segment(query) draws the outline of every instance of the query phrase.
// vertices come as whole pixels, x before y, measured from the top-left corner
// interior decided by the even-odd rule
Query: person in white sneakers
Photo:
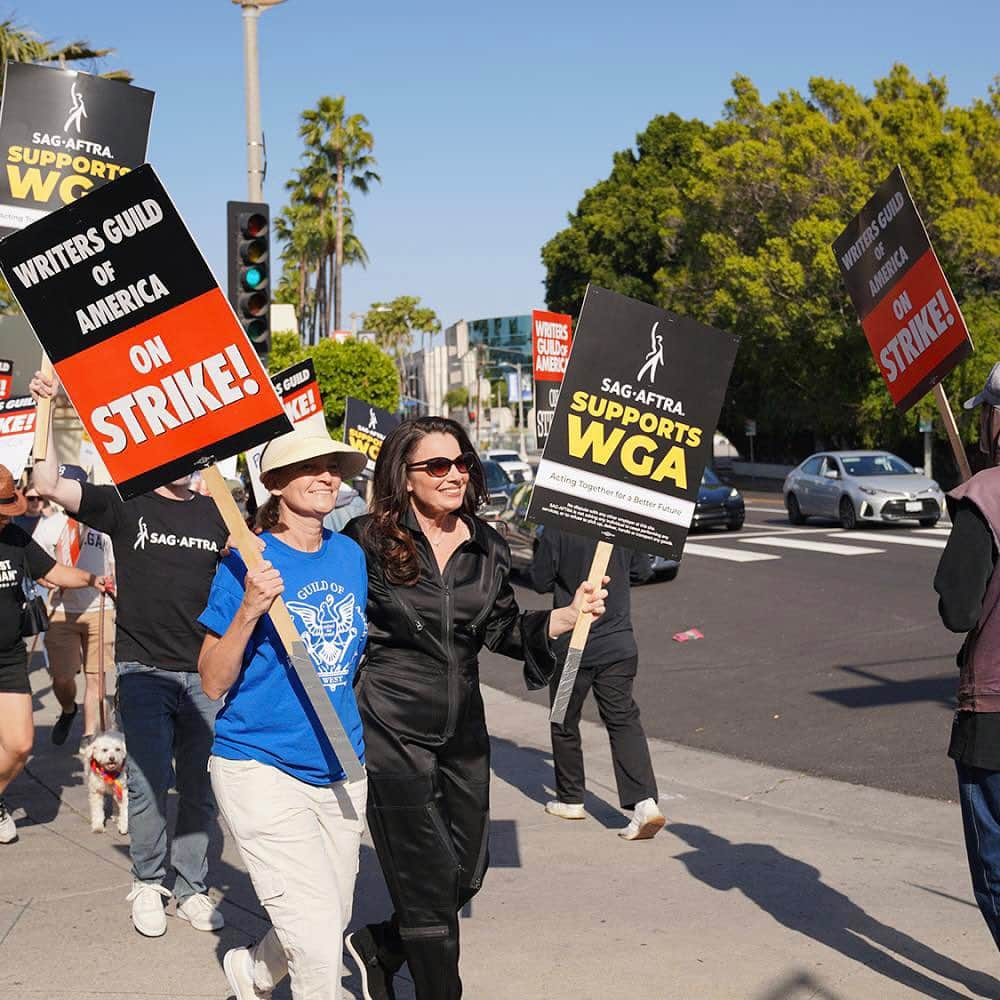
[[[212,500],[190,490],[187,476],[123,503],[114,488],[63,478],[51,433],[46,459],[33,467],[33,482],[40,494],[60,504],[73,518],[111,538],[118,583],[115,650],[119,715],[128,748],[129,831],[133,886],[127,897],[135,930],[148,937],[158,937],[166,933],[165,899],[177,899],[176,915],[198,930],[215,931],[224,927],[224,917],[206,891],[209,832],[217,813],[207,766],[217,705],[203,693],[196,666],[205,629],[197,620],[206,603],[215,570],[227,542],[228,531]],[[36,399],[54,397],[58,387],[54,379],[37,372],[29,388]],[[167,795],[172,784],[178,795],[177,819],[168,855]],[[172,890],[165,885],[170,868],[174,874]]]
[[[592,690],[609,737],[616,781],[621,807],[634,811],[628,825],[618,835],[628,841],[651,839],[666,823],[658,804],[658,792],[648,747],[632,692],[639,658],[630,615],[630,584],[644,582],[652,577],[652,563],[647,555],[618,547],[614,549],[608,569],[610,579],[605,614],[593,623],[563,724],[550,726],[557,798],[546,803],[546,813],[568,820],[584,820],[585,772],[579,725],[583,705],[588,692]],[[532,564],[531,582],[538,593],[553,592],[556,607],[568,602],[578,581],[588,577],[597,541],[546,526]],[[569,640],[569,634],[553,643],[559,661],[564,662]],[[550,698],[554,698],[562,672],[557,671],[550,685]]]

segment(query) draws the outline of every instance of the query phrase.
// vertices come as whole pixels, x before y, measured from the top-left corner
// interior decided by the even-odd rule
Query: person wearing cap
[[[64,744],[78,712],[76,701],[77,675],[82,671],[84,676],[83,723],[82,743],[86,743],[97,733],[100,721],[99,700],[100,695],[99,672],[114,664],[114,604],[94,588],[70,591],[52,590],[50,598],[49,627],[45,639],[53,690],[62,711],[50,733],[51,742],[58,746]],[[113,579],[112,542],[107,535],[79,523],[62,511],[55,511],[38,526],[33,538],[51,557],[69,562],[71,553],[75,556],[74,566]],[[83,483],[89,481],[86,471],[77,465],[62,465],[59,471],[61,477]]]
[[[133,885],[126,897],[135,929],[150,938],[166,932],[165,899],[176,898],[176,915],[198,930],[215,931],[224,926],[224,917],[207,889],[209,834],[217,813],[207,768],[217,704],[202,691],[197,665],[205,628],[196,620],[204,608],[218,562],[229,534],[213,500],[191,491],[189,475],[123,502],[115,489],[61,476],[57,450],[50,431],[47,458],[33,466],[33,480],[40,494],[60,504],[73,518],[111,538],[117,579],[115,646],[118,715],[128,748],[129,840]],[[34,399],[52,398],[59,388],[55,379],[37,371],[29,385]],[[168,840],[167,797],[172,785],[177,789],[177,816],[172,838]]]
[[[270,496],[259,512],[264,562],[250,571],[235,550],[220,562],[201,621],[207,629],[198,666],[207,696],[225,701],[218,714],[209,770],[220,809],[273,926],[254,948],[233,948],[224,954],[223,969],[238,1000],[267,996],[288,973],[295,1000],[333,1000],[340,997],[342,938],[350,917],[366,803],[367,781],[349,782],[294,671],[287,666],[281,640],[266,614],[277,597],[282,596],[358,758],[363,760],[362,727],[352,683],[366,640],[367,575],[364,556],[356,542],[323,528],[342,480],[357,474],[365,464],[364,454],[323,434],[299,428],[268,443],[261,456],[261,479]]]
[[[958,708],[954,718],[948,754],[955,761],[967,854],[975,897],[995,942],[1000,949],[1000,575],[997,571],[997,557],[1000,550],[1000,363],[993,367],[982,392],[965,402],[965,409],[979,408],[979,447],[989,466],[949,493],[947,501],[953,526],[934,579],[942,621],[949,630],[967,634],[956,659],[959,667]]]
[[[105,589],[105,579],[83,569],[59,564],[11,520],[27,509],[25,497],[16,487],[10,471],[0,464],[0,844],[9,844],[17,840],[16,825],[4,798],[4,791],[25,765],[33,745],[34,727],[26,647],[22,637],[22,609],[25,599],[23,586],[26,580],[37,580],[49,586],[71,589],[89,587]]]

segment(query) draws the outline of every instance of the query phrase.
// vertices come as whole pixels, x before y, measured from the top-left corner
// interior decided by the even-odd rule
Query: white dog
[[[105,823],[104,797],[108,796],[117,804],[119,833],[125,835],[128,831],[128,798],[125,769],[126,751],[125,740],[120,732],[110,731],[97,735],[82,751],[89,795],[91,830],[96,833],[103,832]]]

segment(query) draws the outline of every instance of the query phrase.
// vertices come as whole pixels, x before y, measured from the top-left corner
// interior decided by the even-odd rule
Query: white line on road
[[[918,538],[896,534],[868,532],[852,532],[832,533],[828,537],[837,537],[846,539],[855,540],[933,548],[944,549],[947,543],[945,539],[931,538]]]
[[[885,549],[880,549],[845,545],[785,537],[774,537],[772,538],[748,538],[744,540],[749,544],[764,545],[846,556],[884,553]]]
[[[688,543],[684,549],[684,556],[689,554],[738,562],[749,562],[781,559],[778,555],[701,545],[696,543]]]

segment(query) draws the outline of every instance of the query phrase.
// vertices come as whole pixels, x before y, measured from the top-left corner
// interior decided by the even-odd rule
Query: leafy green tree
[[[327,338],[312,346],[303,346],[294,332],[283,331],[273,334],[268,366],[272,374],[308,358],[312,358],[317,376],[327,425],[334,437],[341,437],[346,397],[350,395],[391,411],[398,410],[399,392],[395,367],[391,359],[375,345],[351,339],[339,342]]]
[[[469,392],[467,387],[462,386],[450,390],[443,396],[443,401],[450,409],[460,409],[468,406],[469,400]]]
[[[401,394],[405,376],[404,357],[411,345],[414,331],[433,335],[441,330],[441,324],[433,309],[420,306],[421,298],[412,296],[399,296],[388,303],[373,303],[364,319],[365,328],[374,332],[379,347],[395,356]]]
[[[899,64],[866,96],[843,82],[812,78],[806,95],[792,89],[765,104],[749,78],[736,76],[721,120],[711,125],[673,115],[655,117],[638,137],[635,148],[615,154],[610,175],[585,193],[567,226],[543,247],[548,304],[555,309],[577,313],[588,281],[673,309],[742,336],[741,345],[720,427],[737,441],[746,417],[758,420],[760,452],[773,460],[792,460],[819,445],[916,445],[916,416],[933,408],[927,400],[907,415],[896,414],[841,282],[830,244],[896,163],[900,163],[970,327],[978,353],[946,380],[953,402],[976,390],[1000,352],[1000,127],[1000,82],[968,107],[949,107],[943,79],[920,81]],[[966,436],[975,431],[970,418],[962,417]]]

